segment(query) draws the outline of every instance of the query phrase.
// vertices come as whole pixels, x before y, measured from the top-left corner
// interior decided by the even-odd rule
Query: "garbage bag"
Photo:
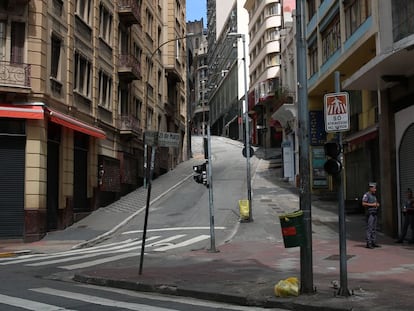
[[[299,283],[297,278],[295,277],[289,277],[289,278],[282,280],[281,280],[275,285],[274,290],[276,296],[279,297],[298,296],[299,294]]]

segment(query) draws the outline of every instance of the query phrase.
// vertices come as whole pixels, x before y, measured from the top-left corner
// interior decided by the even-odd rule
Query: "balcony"
[[[0,61],[0,87],[5,87],[30,88],[31,68],[30,64],[15,63]]]
[[[126,55],[120,55],[119,59],[119,63],[118,72],[120,80],[121,80],[128,83],[134,81],[132,80],[137,80],[141,79],[141,71],[140,64],[136,58],[133,56],[128,54]]]
[[[120,22],[127,26],[130,26],[134,24],[140,24],[141,20],[140,9],[141,9],[138,5],[136,0],[119,0],[118,3],[118,11]]]
[[[126,115],[124,115],[120,117],[120,118],[118,127],[120,131],[121,136],[122,136],[129,139],[129,138],[133,138],[135,137],[139,139],[142,139],[142,131],[139,125],[139,120],[132,116]]]

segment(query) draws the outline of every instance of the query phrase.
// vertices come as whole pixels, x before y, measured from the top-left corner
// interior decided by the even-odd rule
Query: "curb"
[[[22,255],[24,255],[32,253],[32,251],[30,250],[22,250],[18,251],[14,251],[4,252],[0,252],[0,258],[4,258],[15,257]]]
[[[283,308],[288,310],[307,311],[350,311],[353,309],[345,308],[339,308],[320,306],[314,306],[294,301],[295,298],[283,298],[279,300],[276,298],[262,299],[234,294],[226,293],[220,293],[179,287],[174,285],[160,284],[149,284],[123,280],[118,280],[106,278],[89,276],[80,274],[75,274],[71,280],[81,283],[137,291],[144,292],[148,292],[192,298],[223,303],[228,303],[241,306],[247,306],[267,308]]]

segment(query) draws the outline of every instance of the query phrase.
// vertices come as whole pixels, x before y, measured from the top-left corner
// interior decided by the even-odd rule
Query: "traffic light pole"
[[[307,81],[306,50],[304,32],[304,10],[303,6],[304,0],[296,0],[296,49],[297,53],[298,103],[299,142],[300,193],[300,208],[303,212],[303,216],[304,228],[306,240],[303,246],[300,247],[300,267],[301,293],[307,294],[314,293],[315,290],[313,284],[312,235],[311,210],[310,175],[309,144],[309,116],[307,95]]]
[[[207,128],[208,146],[207,145],[208,151],[208,163],[207,167],[208,173],[208,180],[209,188],[208,186],[209,192],[209,203],[210,225],[210,239],[211,241],[210,252],[217,252],[215,245],[215,235],[214,224],[215,226],[214,217],[214,213],[213,192],[212,169],[211,152],[211,140],[210,127],[208,124]]]
[[[344,191],[343,187],[344,183],[344,179],[343,168],[340,173],[336,175],[338,193],[337,195],[338,199],[339,219],[339,235],[340,239],[339,243],[340,251],[340,287],[338,291],[338,295],[343,296],[350,296],[350,292],[348,288],[347,273],[347,262],[346,239],[346,221],[345,216],[344,195]],[[338,93],[340,92],[340,72],[336,70],[335,75],[335,92]],[[343,163],[342,132],[338,132],[338,142],[341,147],[342,151],[340,155],[340,162]]]

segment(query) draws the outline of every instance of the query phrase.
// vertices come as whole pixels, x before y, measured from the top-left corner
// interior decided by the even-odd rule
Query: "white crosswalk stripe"
[[[59,290],[54,289],[50,288],[39,288],[30,290],[40,293],[61,297],[93,304],[98,305],[112,307],[119,309],[120,308],[129,310],[144,311],[174,311],[175,309],[168,308],[168,309],[160,307],[155,307],[142,304],[125,302],[89,295]]]
[[[65,309],[65,308],[52,305],[21,298],[10,296],[8,296],[0,294],[0,307],[2,304],[14,307],[18,307],[27,310],[38,311],[42,310],[43,311],[74,311],[76,310],[69,309]]]
[[[63,252],[48,254],[36,254],[24,255],[14,258],[4,258],[0,259],[0,266],[5,266],[9,265],[22,264],[29,267],[39,267],[57,265],[61,269],[70,270],[86,268],[136,256],[140,256],[140,250],[142,246],[142,240],[132,239],[81,249],[71,250]],[[188,246],[200,242],[209,238],[209,236],[203,234],[190,238],[186,238],[187,234],[178,234],[163,238],[159,235],[146,238],[145,251],[163,252]],[[71,262],[73,264],[65,264]]]

